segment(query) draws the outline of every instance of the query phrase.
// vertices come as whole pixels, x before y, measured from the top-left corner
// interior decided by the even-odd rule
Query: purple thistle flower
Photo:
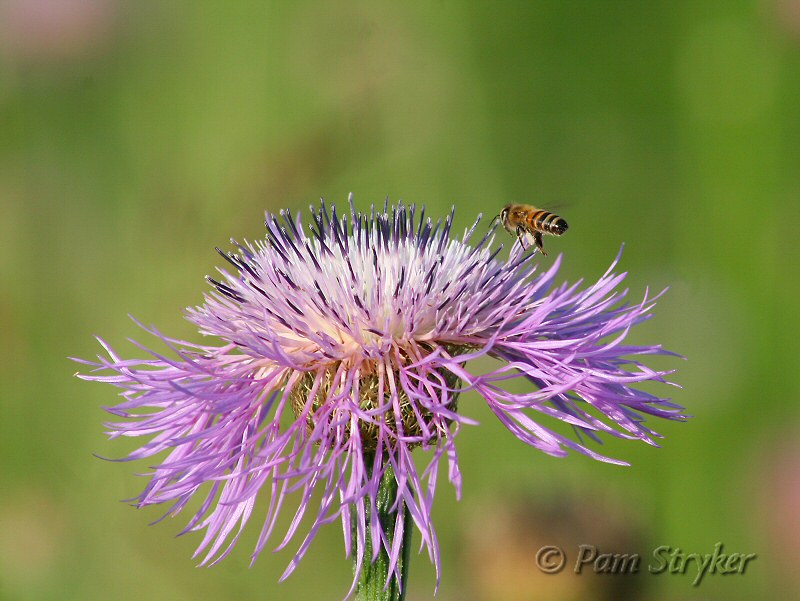
[[[201,565],[218,562],[233,549],[262,489],[269,500],[253,561],[269,540],[288,493],[302,490],[299,505],[278,549],[296,536],[302,518],[309,512],[312,522],[281,580],[292,572],[322,525],[340,518],[344,526],[346,551],[356,562],[354,585],[367,561],[374,561],[379,551],[389,554],[389,574],[399,575],[406,507],[439,574],[439,551],[431,514],[440,462],[445,460],[448,478],[460,497],[461,479],[454,441],[463,424],[475,424],[457,411],[459,393],[475,389],[502,423],[520,440],[552,456],[565,456],[569,448],[599,460],[622,464],[538,423],[538,415],[556,419],[595,439],[598,432],[654,443],[655,433],[643,425],[644,415],[683,420],[680,407],[631,386],[641,381],[663,381],[667,372],[651,370],[637,360],[642,355],[667,353],[658,346],[627,346],[622,343],[630,327],[648,318],[654,299],[624,305],[620,285],[626,275],[612,273],[619,257],[596,283],[553,286],[561,258],[541,273],[516,243],[508,261],[498,260],[491,230],[476,246],[468,243],[478,222],[459,240],[451,235],[452,215],[435,224],[420,211],[402,205],[367,215],[355,211],[350,195],[350,214],[340,217],[334,207],[311,208],[313,223],[305,231],[299,217],[266,215],[267,241],[237,244],[238,253],[219,252],[237,271],[223,274],[202,306],[188,310],[188,320],[221,343],[207,346],[176,340],[146,327],[178,357],[174,359],[143,348],[152,358],[125,361],[101,340],[109,356],[87,363],[97,368],[79,377],[120,386],[124,402],[107,410],[122,420],[109,424],[111,437],[151,437],[126,459],[141,459],[165,452],[136,504],[174,503],[167,514],[176,515],[195,494],[205,499],[183,531],[206,530],[195,556],[204,554]],[[388,537],[374,519],[380,481],[388,474],[396,485],[394,531]],[[486,354],[504,363],[489,373],[472,374],[464,364]],[[519,377],[533,384],[529,393],[507,393],[504,383]],[[411,455],[417,446],[430,452],[430,462],[420,472]]]

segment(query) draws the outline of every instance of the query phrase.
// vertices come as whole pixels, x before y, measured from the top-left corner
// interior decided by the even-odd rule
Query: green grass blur
[[[623,244],[632,298],[669,286],[652,320],[631,334],[636,343],[658,342],[688,358],[653,360],[659,368],[678,368],[674,398],[696,416],[686,424],[652,423],[665,437],[662,448],[610,440],[600,449],[633,464],[626,468],[597,463],[575,454],[559,461],[527,448],[499,426],[475,394],[464,397],[459,409],[483,422],[459,436],[465,496],[458,504],[444,480],[435,507],[444,567],[438,600],[468,600],[513,599],[600,599],[601,592],[583,591],[590,577],[543,576],[535,570],[535,547],[565,541],[638,540],[601,550],[646,555],[659,544],[707,554],[721,541],[727,550],[759,554],[744,576],[709,576],[692,588],[693,568],[685,575],[637,575],[631,598],[668,600],[790,598],[799,591],[800,523],[792,506],[800,499],[798,427],[798,225],[800,221],[800,13],[799,0],[640,2],[297,2],[122,2],[118,0],[0,0],[0,598],[4,600],[191,600],[340,599],[351,579],[338,525],[324,529],[293,576],[277,584],[294,548],[263,554],[251,570],[246,567],[259,529],[256,518],[230,558],[212,569],[197,569],[191,555],[201,536],[175,537],[189,514],[149,527],[159,509],[135,511],[118,501],[138,494],[148,465],[107,463],[92,456],[121,457],[132,445],[104,440],[102,407],[116,403],[114,388],[78,381],[67,356],[93,357],[98,334],[132,357],[126,336],[149,344],[126,314],[178,337],[199,340],[180,311],[201,302],[205,276],[223,263],[213,250],[231,238],[261,238],[263,210],[303,209],[320,197],[342,204],[351,190],[362,209],[387,197],[425,204],[432,215],[456,205],[459,228],[468,225],[479,211],[491,217],[509,200],[556,206],[571,225],[567,236],[546,240],[551,257],[564,252],[563,279],[596,278]],[[523,508],[531,539],[486,535],[482,521],[514,511],[510,499]],[[409,600],[431,598],[436,577],[425,556],[412,555]],[[594,525],[573,534],[551,533],[545,515],[553,505]],[[504,553],[522,557],[497,585],[489,560]]]

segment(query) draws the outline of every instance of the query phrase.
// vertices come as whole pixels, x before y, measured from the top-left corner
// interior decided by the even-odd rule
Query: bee
[[[560,236],[564,234],[568,228],[567,222],[561,217],[553,213],[530,205],[520,204],[506,204],[493,221],[499,219],[503,226],[508,232],[516,235],[524,250],[534,244],[544,256],[548,255],[543,247],[542,234]]]

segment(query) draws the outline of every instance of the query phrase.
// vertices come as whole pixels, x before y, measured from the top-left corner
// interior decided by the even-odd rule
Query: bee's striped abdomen
[[[537,210],[529,216],[529,223],[533,229],[539,231],[553,235],[560,236],[568,229],[568,224],[564,219],[553,213],[543,210]]]

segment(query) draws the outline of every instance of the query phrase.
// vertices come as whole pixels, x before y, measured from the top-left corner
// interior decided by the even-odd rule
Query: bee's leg
[[[542,232],[536,231],[533,235],[535,244],[543,256],[547,256],[547,252],[544,250],[543,245]]]
[[[516,229],[516,234],[521,247],[524,252],[526,249],[525,244],[524,246],[523,240],[526,233],[526,229],[522,225],[518,225]]]

